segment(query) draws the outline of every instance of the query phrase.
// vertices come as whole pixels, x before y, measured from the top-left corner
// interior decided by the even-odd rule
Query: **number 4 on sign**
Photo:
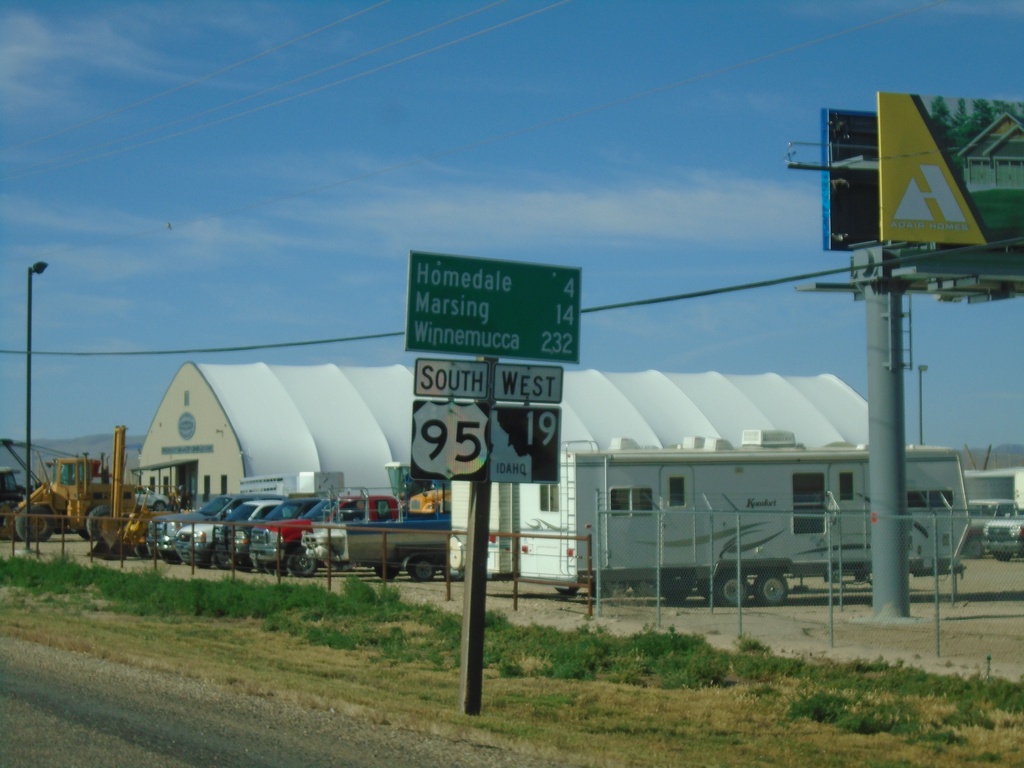
[[[413,415],[411,457],[411,474],[414,479],[475,480],[486,479],[488,453],[489,409],[485,404],[478,403],[458,404],[453,402],[415,401],[413,405]]]

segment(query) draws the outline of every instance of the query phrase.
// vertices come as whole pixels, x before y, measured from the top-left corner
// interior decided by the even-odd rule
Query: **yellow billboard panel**
[[[880,215],[881,240],[947,244],[982,244],[1024,235],[1024,103],[878,93]]]

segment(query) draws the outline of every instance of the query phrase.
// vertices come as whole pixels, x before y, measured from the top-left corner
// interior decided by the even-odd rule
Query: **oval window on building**
[[[178,425],[178,431],[181,438],[186,441],[190,440],[194,436],[196,425],[195,417],[190,412],[183,412],[179,418]]]

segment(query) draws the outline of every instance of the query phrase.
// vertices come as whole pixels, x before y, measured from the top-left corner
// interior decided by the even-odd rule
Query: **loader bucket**
[[[110,508],[105,505],[93,508],[88,514],[87,527],[92,544],[91,553],[93,557],[99,557],[105,559],[121,559],[123,550],[121,543],[121,523],[110,518]]]
[[[106,560],[119,560],[132,555],[132,549],[123,545],[120,539],[115,539],[111,542],[101,538],[100,540],[94,541],[91,552],[92,556],[98,558]]]

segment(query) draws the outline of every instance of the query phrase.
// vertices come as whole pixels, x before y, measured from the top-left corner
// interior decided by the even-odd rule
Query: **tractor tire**
[[[19,540],[25,542],[44,542],[50,539],[53,531],[52,511],[49,507],[38,505],[32,505],[29,509],[28,515],[19,515],[15,521],[15,531]]]
[[[101,541],[103,537],[100,518],[111,517],[111,508],[107,505],[98,505],[87,512],[86,529],[89,539],[95,543]]]

